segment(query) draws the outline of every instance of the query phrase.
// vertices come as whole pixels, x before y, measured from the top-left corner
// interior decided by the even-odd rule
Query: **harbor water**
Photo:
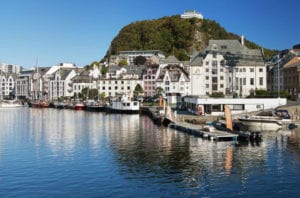
[[[146,116],[113,114],[68,110],[22,108],[18,109],[0,109],[0,197],[284,197],[297,197],[300,193],[300,129],[267,133],[263,133],[263,142],[256,143],[217,142],[203,139],[168,128],[157,126]]]

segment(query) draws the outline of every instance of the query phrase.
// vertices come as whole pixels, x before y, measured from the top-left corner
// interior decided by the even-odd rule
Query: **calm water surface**
[[[0,197],[256,197],[298,197],[300,192],[300,136],[298,130],[285,132],[265,133],[261,144],[238,144],[230,142],[213,142],[188,135],[169,128],[157,127],[147,116],[97,113],[92,113],[81,111],[25,108],[23,109],[0,109]]]

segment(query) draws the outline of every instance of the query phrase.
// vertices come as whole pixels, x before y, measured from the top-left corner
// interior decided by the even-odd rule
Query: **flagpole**
[[[277,75],[278,73],[278,80],[277,78],[278,84],[278,98],[280,98],[280,73],[279,75],[280,69],[279,64],[280,60],[279,57],[279,53],[278,56],[278,64],[277,62],[278,66],[278,70]]]

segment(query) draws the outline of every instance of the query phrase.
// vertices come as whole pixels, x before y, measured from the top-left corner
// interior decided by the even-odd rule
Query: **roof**
[[[191,63],[192,66],[196,66],[203,65],[202,63],[204,58],[205,58],[208,53],[212,53],[214,52],[223,55],[224,59],[226,60],[228,65],[233,66],[264,66],[265,64],[263,55],[261,50],[257,49],[249,49],[244,44],[243,46],[239,40],[210,40],[209,43],[208,47],[202,52],[201,52],[195,57],[194,58]]]
[[[170,81],[174,82],[178,82],[182,74],[187,81],[188,79],[188,73],[181,67],[177,65],[168,65],[166,66],[160,70],[160,73],[157,80],[159,81],[163,81],[164,77],[167,74],[165,73],[169,73],[170,79]]]
[[[174,63],[172,64],[180,63],[180,61],[173,55],[168,56],[163,62],[166,63]]]
[[[295,57],[293,58],[288,62],[284,65],[284,68],[295,67],[300,66],[300,57]]]

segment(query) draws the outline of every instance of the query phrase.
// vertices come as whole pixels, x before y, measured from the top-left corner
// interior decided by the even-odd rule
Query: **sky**
[[[291,48],[296,44],[300,43],[300,28],[298,14],[300,7],[300,1],[295,0],[172,0],[89,0],[0,0],[0,63],[17,64],[29,69],[35,66],[51,66],[64,62],[73,63],[79,66],[85,66],[104,57],[113,39],[124,26],[137,21],[158,19],[163,17],[183,14],[185,10],[195,10],[203,15],[205,19],[215,20],[228,31],[240,35],[244,35],[246,39],[252,41],[265,48],[282,50]]]

